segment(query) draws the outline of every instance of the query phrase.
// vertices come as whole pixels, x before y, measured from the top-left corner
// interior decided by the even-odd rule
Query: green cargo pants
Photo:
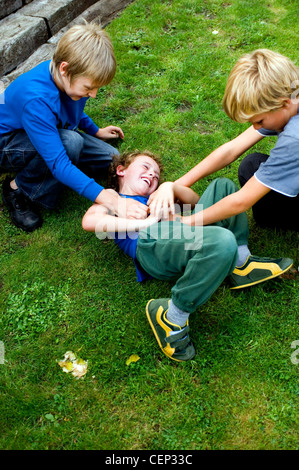
[[[181,310],[191,313],[199,306],[205,303],[229,274],[234,270],[237,257],[237,245],[247,244],[248,238],[248,222],[247,217],[244,213],[209,226],[190,226],[177,222],[162,221],[140,232],[136,252],[137,259],[145,271],[149,273],[153,278],[170,281],[176,281],[171,291],[174,304]],[[235,184],[228,179],[218,179],[211,183],[203,194],[199,201],[200,209],[209,207],[224,197],[238,190]]]

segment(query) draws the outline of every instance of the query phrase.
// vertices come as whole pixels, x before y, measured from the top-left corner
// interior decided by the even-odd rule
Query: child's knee
[[[216,190],[228,195],[229,194],[231,194],[235,192],[239,189],[235,183],[231,180],[227,178],[223,177],[224,178],[216,178],[215,183]]]
[[[71,161],[75,164],[78,163],[83,148],[84,142],[84,140],[81,135],[77,132],[69,130],[61,130],[60,133],[61,140],[68,156]]]
[[[222,229],[222,232],[220,237],[219,238],[219,248],[218,252],[220,253],[219,256],[220,257],[222,262],[225,263],[232,264],[234,267],[236,262],[238,254],[238,247],[236,239],[233,233],[230,231],[226,229]]]

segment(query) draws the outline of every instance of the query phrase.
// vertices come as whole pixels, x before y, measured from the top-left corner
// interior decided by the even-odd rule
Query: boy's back
[[[31,70],[21,75],[7,87],[4,93],[4,98],[5,106],[0,106],[0,135],[17,129],[24,128],[23,115],[25,108],[29,103],[34,106],[35,99],[46,104],[53,110],[59,109],[60,98],[59,91],[52,78],[49,69],[50,60],[40,64]],[[45,119],[41,115],[40,119]]]

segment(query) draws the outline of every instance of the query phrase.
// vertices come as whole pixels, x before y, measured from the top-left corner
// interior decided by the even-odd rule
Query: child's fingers
[[[138,205],[139,204],[131,204],[127,210],[127,217],[129,218],[144,219],[147,217],[148,213],[148,207],[142,204]]]
[[[166,219],[169,217],[169,206],[168,201],[163,201],[163,205],[162,209],[163,213],[163,218]]]

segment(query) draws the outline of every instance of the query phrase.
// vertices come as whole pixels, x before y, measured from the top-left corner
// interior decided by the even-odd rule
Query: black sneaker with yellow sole
[[[187,321],[185,326],[181,327],[172,323],[167,320],[166,315],[169,305],[170,299],[151,299],[146,306],[146,314],[159,346],[166,356],[175,361],[181,362],[192,359],[195,355],[195,350],[189,336],[189,326]]]
[[[232,285],[231,289],[239,289],[248,287],[274,278],[282,274],[292,267],[293,261],[288,258],[275,258],[275,259],[250,255],[241,267],[236,267],[230,277]]]

